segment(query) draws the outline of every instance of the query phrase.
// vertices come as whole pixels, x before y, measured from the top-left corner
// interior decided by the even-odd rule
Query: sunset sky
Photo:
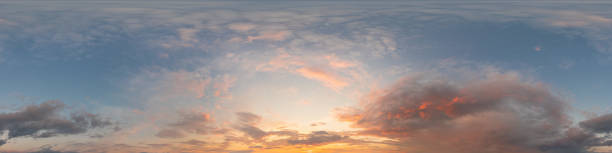
[[[152,0],[82,0],[0,0],[0,153],[74,153],[190,152],[221,153],[278,153],[282,152],[311,153],[605,153],[612,153],[612,1],[555,2],[511,1],[440,1],[432,2],[392,0],[388,1],[337,1],[257,0],[250,1]]]

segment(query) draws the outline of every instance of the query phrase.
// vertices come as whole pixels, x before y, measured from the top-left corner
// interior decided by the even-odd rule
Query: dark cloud
[[[255,146],[251,146],[248,148],[255,149],[266,149],[277,148],[281,146],[290,145],[323,145],[327,144],[341,141],[345,140],[349,140],[349,136],[343,136],[339,134],[331,132],[325,131],[317,131],[307,134],[302,134],[297,131],[291,130],[278,130],[266,131],[259,128],[257,126],[262,119],[259,115],[247,112],[240,112],[236,113],[238,120],[234,128],[244,133],[245,137],[242,138],[238,137],[225,137],[228,138],[232,138],[231,140],[227,139],[225,141],[240,142],[250,144],[259,144]],[[268,141],[261,139],[270,136],[286,137],[285,138]],[[320,122],[319,124],[323,125],[324,123]]]
[[[326,144],[334,142],[339,141],[348,137],[335,134],[332,134],[325,131],[316,131],[309,134],[305,137],[307,138],[302,139],[298,139],[288,140],[288,143],[294,145],[298,144],[305,145],[319,145]]]
[[[59,114],[65,106],[61,101],[47,101],[39,105],[31,105],[26,107],[22,110],[16,112],[0,114],[0,134],[4,134],[4,132],[8,132],[8,138],[5,140],[0,140],[0,144],[6,143],[7,140],[17,137],[22,137],[45,138],[60,135],[68,135],[85,133],[87,130],[92,129],[109,127],[113,125],[111,121],[104,119],[97,115],[85,112],[73,113],[67,118]]]
[[[256,126],[261,120],[261,116],[248,112],[237,112],[236,114],[238,118],[238,123],[233,127],[236,129],[255,139],[259,139],[269,134],[265,131],[264,131],[257,127]]]
[[[562,153],[571,152],[575,153],[586,152],[592,146],[605,143],[603,139],[591,133],[578,129],[567,128],[572,125],[565,113],[568,109],[564,100],[550,91],[546,86],[540,83],[521,80],[519,76],[513,73],[488,73],[469,81],[451,80],[437,77],[433,74],[421,74],[408,76],[387,89],[372,92],[369,96],[365,97],[360,107],[340,109],[338,116],[340,120],[351,122],[353,127],[361,128],[360,134],[379,136],[398,139],[407,151],[427,153],[449,152],[462,153]],[[609,122],[603,118],[596,121],[589,121],[583,122],[582,126],[598,131],[606,131],[609,126],[602,125]]]
[[[163,138],[182,138],[186,136],[186,134],[191,133],[195,134],[204,135],[212,133],[222,133],[227,130],[216,128],[218,127],[212,126],[213,122],[209,114],[200,112],[183,112],[179,113],[180,117],[179,121],[172,123],[168,124],[167,127],[158,132],[156,136]]]
[[[604,115],[587,120],[580,123],[580,126],[586,129],[591,130],[595,132],[604,133],[608,133],[612,132],[612,114],[606,114],[608,115]]]

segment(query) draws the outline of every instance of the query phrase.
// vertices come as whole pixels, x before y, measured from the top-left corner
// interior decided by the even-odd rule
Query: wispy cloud
[[[287,37],[291,35],[291,32],[289,31],[283,31],[271,32],[265,31],[267,32],[262,32],[255,36],[248,36],[246,40],[249,42],[251,42],[257,40],[262,40],[277,41],[281,41],[287,39]]]
[[[349,84],[344,80],[344,78],[337,76],[337,75],[319,68],[311,67],[304,67],[306,68],[301,68],[296,70],[299,74],[307,78],[319,81],[324,83],[325,86],[331,88],[335,90],[340,90]]]

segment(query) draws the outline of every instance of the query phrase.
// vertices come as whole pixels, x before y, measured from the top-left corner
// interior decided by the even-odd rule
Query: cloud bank
[[[612,131],[610,114],[582,122],[582,128],[574,127],[567,115],[568,108],[566,100],[552,92],[547,86],[537,82],[524,81],[516,73],[489,72],[478,77],[461,81],[446,79],[432,73],[422,73],[408,76],[402,79],[389,88],[373,92],[364,99],[361,106],[340,109],[338,116],[340,120],[350,122],[354,128],[360,128],[360,134],[398,139],[406,151],[429,153],[449,152],[462,153],[573,153],[589,152],[590,147],[609,144],[609,140],[596,134],[608,134]]]

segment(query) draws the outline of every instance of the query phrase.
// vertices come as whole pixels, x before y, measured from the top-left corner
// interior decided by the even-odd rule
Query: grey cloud
[[[339,141],[348,137],[335,134],[332,134],[325,131],[315,131],[310,134],[309,133],[305,139],[298,139],[288,140],[288,143],[294,145],[298,144],[307,145],[319,145]]]
[[[233,137],[233,139],[228,141],[234,141],[241,142],[249,144],[254,142],[258,142],[258,144],[262,144],[265,146],[251,146],[250,148],[254,149],[269,148],[277,146],[288,145],[322,145],[349,139],[349,137],[334,133],[325,131],[316,131],[309,134],[300,134],[299,132],[290,130],[278,130],[266,131],[259,128],[257,126],[262,119],[261,116],[252,113],[246,112],[238,112],[236,114],[238,119],[238,123],[233,127],[236,129],[244,133],[246,137],[244,138],[239,138]],[[287,138],[280,139],[271,141],[263,141],[262,138],[269,136],[287,136]],[[253,139],[245,138],[249,137]]]
[[[236,115],[238,116],[238,120],[242,123],[251,125],[259,123],[261,121],[261,117],[255,114],[248,112],[237,112]]]
[[[262,130],[257,127],[249,125],[238,125],[236,128],[236,129],[241,131],[248,135],[249,136],[255,139],[259,139],[269,134],[267,132]]]
[[[22,137],[45,138],[60,135],[68,135],[85,133],[90,129],[103,128],[113,126],[112,122],[99,116],[98,115],[84,112],[76,113],[72,113],[69,118],[62,117],[60,113],[65,106],[61,101],[47,101],[39,105],[30,105],[19,111],[10,113],[4,113],[0,114],[0,135],[8,131],[8,138],[5,140],[1,140],[0,143],[6,143],[7,140],[18,137]]]
[[[182,142],[181,143],[190,145],[199,146],[208,144],[207,142],[194,139],[191,140]]]
[[[607,133],[612,132],[612,114],[606,114],[608,115],[604,115],[587,120],[580,123],[580,126],[586,129],[593,130],[591,131],[602,133]]]
[[[204,135],[212,133],[222,133],[225,129],[220,129],[212,125],[212,120],[209,114],[204,113],[200,112],[183,112],[179,113],[180,117],[179,121],[169,124],[155,135],[161,138],[182,138],[186,136],[186,133],[192,133],[197,134]]]
[[[238,112],[236,113],[239,122],[233,127],[236,129],[246,134],[252,138],[257,139],[259,139],[269,134],[267,132],[262,130],[255,126],[261,121],[261,116],[248,112]]]
[[[156,134],[157,137],[164,138],[181,138],[185,137],[185,133],[184,135],[181,131],[172,129],[164,129],[160,131]]]

